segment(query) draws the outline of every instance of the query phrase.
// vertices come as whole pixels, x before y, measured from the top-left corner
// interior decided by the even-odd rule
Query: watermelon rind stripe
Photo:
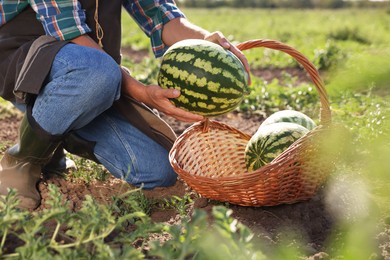
[[[181,48],[176,48],[173,52],[168,51],[163,59],[170,60],[179,61],[181,60],[190,61],[194,59],[198,59],[199,57],[203,57],[203,59],[209,62],[209,57],[217,58],[220,61],[230,67],[233,72],[241,71],[243,67],[241,61],[232,54],[229,50],[225,50],[221,51],[222,50],[208,51],[206,52],[203,47],[192,46],[190,47],[186,46]],[[194,66],[202,67],[204,64],[200,63]],[[213,68],[213,66],[209,66],[209,68]],[[180,57],[178,54],[175,53],[180,53]],[[238,66],[239,63],[242,67]]]
[[[217,75],[224,82],[228,85],[229,89],[234,88],[240,92],[246,91],[246,87],[243,83],[244,75],[240,75],[240,77],[235,76],[238,72],[231,72],[224,69],[226,68],[214,68],[220,72],[214,74],[207,70],[203,67],[195,67],[191,65],[193,64],[187,63],[181,63],[174,61],[170,61],[172,62],[166,61],[160,68],[165,72],[165,76],[171,78],[171,77],[177,79],[184,80],[189,82],[189,84],[193,84],[199,79],[203,79],[207,81],[206,79],[213,75],[213,76]],[[234,87],[237,86],[237,88]]]
[[[241,81],[237,81],[234,75],[238,73],[241,79],[245,79],[245,76],[242,63],[232,54],[228,51],[222,55],[229,58],[222,58],[219,52],[218,54],[218,58],[222,63],[225,67],[216,67],[215,64],[212,64],[207,55],[202,51],[198,52],[193,49],[182,48],[184,49],[176,49],[172,54],[168,53],[164,59],[164,63],[173,64],[171,63],[177,64],[190,65],[194,67],[200,69],[205,72],[215,75],[222,73],[226,73],[224,76],[231,79],[237,83],[241,83]],[[175,51],[176,52],[180,53],[181,60],[184,62],[177,60],[178,55],[174,55]],[[226,54],[230,54],[227,57]]]
[[[200,88],[203,88],[199,91],[209,91],[211,95],[213,92],[218,93],[224,93],[227,98],[234,98],[234,96],[242,96],[244,89],[242,88],[234,88],[235,84],[234,82],[226,82],[226,86],[221,87],[219,83],[216,83],[211,81],[207,82],[207,76],[203,75],[196,75],[197,71],[192,71],[191,75],[187,70],[182,70],[175,66],[169,66],[168,64],[164,64],[158,78],[159,84],[160,84],[166,87],[175,87],[175,85],[179,86],[184,87],[188,85],[196,85]],[[221,81],[226,80],[225,78],[221,78]]]

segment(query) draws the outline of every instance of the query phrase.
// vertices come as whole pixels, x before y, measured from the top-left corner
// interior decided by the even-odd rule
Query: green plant
[[[143,212],[148,215],[150,214],[151,210],[157,203],[154,199],[150,199],[146,197],[142,191],[142,186],[141,188],[130,190],[118,196],[113,196],[112,199],[113,202],[111,207],[113,211],[119,214],[122,214],[129,211],[134,211],[134,210],[138,211]]]
[[[164,199],[163,207],[166,208],[172,208],[176,210],[179,214],[181,216],[186,216],[187,214],[188,209],[194,201],[191,199],[191,195],[187,194],[186,193],[183,197],[173,196],[169,198]]]
[[[316,49],[314,52],[315,54],[313,63],[315,64],[318,70],[328,70],[339,64],[341,62],[346,58],[346,56],[340,48],[332,41],[327,41],[327,42],[324,48],[320,49]]]
[[[90,183],[94,180],[104,181],[108,179],[110,175],[110,174],[103,166],[96,163],[90,160],[69,154],[66,155],[70,157],[70,158],[74,160],[77,166],[77,170],[70,172],[66,177],[71,180],[82,180],[87,183]]]
[[[28,211],[21,211],[15,208],[17,204],[16,193],[12,190],[0,203],[2,217],[0,221],[1,241],[1,257],[15,257],[23,259],[45,259],[58,257],[62,259],[87,258],[118,258],[142,259],[144,255],[131,244],[142,238],[148,238],[150,233],[159,233],[162,229],[162,225],[152,223],[145,213],[140,211],[136,202],[125,194],[121,198],[122,205],[128,210],[118,212],[112,207],[96,203],[91,197],[87,196],[80,210],[76,212],[70,212],[69,208],[62,198],[57,187],[49,185],[50,198],[48,202],[50,207],[40,212],[35,212],[30,215]],[[137,227],[135,232],[127,233],[129,226]],[[20,246],[13,248],[9,243]],[[55,229],[49,229],[52,225]]]
[[[20,203],[16,196],[16,191],[11,189],[8,194],[0,199],[0,233],[1,237],[0,248],[0,256],[2,256],[10,251],[9,247],[7,243],[9,237],[13,235],[14,229],[20,229],[21,225],[28,217],[28,212],[21,212],[15,207]]]
[[[342,94],[338,97],[334,99],[332,106],[334,118],[335,122],[343,122],[351,131],[354,136],[354,145],[356,145],[367,142],[385,134],[384,126],[386,121],[388,120],[388,114],[390,109],[386,100],[375,95],[370,90],[366,92],[355,93],[347,91]]]
[[[49,185],[49,193],[48,208],[38,212],[30,213],[26,211],[16,209],[18,202],[15,191],[12,191],[0,201],[1,216],[0,223],[1,242],[0,247],[0,256],[4,258],[37,259],[50,259],[54,258],[67,259],[82,258],[113,259],[142,259],[146,256],[133,245],[137,244],[139,248],[150,247],[147,256],[153,257],[158,256],[164,259],[186,259],[191,256],[195,259],[203,259],[216,256],[233,257],[240,259],[247,259],[247,257],[263,256],[261,252],[256,250],[251,242],[254,234],[246,227],[231,217],[232,211],[222,206],[214,207],[212,213],[214,223],[210,227],[206,212],[196,209],[191,217],[183,217],[181,224],[169,225],[151,222],[150,218],[144,213],[134,196],[139,190],[129,191],[119,196],[111,198],[114,202],[110,205],[97,204],[91,197],[87,196],[80,210],[76,212],[70,212],[69,207],[60,194],[58,188],[53,185]],[[209,247],[214,240],[219,241],[216,252]],[[154,239],[167,235],[171,238],[164,242]]]
[[[21,116],[21,112],[16,109],[12,104],[11,102],[5,100],[0,97],[0,119],[3,119],[11,117],[15,117]]]
[[[212,212],[213,220],[213,224],[208,224],[207,215],[204,211],[196,209],[191,217],[191,221],[184,218],[181,225],[166,226],[166,231],[171,235],[171,239],[161,245],[158,241],[154,241],[150,244],[151,248],[150,252],[151,256],[157,256],[163,259],[225,259],[266,259],[262,252],[255,249],[253,241],[253,233],[247,227],[231,217],[232,211],[222,206],[214,206]]]
[[[250,93],[239,106],[239,111],[251,113],[253,114],[260,113],[265,117],[278,111],[288,109],[295,110],[306,114],[315,120],[318,116],[319,108],[319,100],[318,95],[311,85],[304,83],[296,86],[289,84],[287,85],[283,84],[282,86],[276,78],[271,82],[260,81],[260,78],[253,77],[252,80],[251,91]]]
[[[330,84],[330,92],[333,100],[334,122],[343,124],[348,130],[348,138],[343,138],[342,142],[335,140],[337,136],[330,138],[329,142],[334,142],[343,147],[345,152],[340,155],[336,174],[329,187],[327,202],[332,210],[337,221],[337,229],[342,231],[338,233],[335,232],[329,242],[329,249],[331,259],[341,255],[346,259],[367,259],[374,256],[373,252],[380,257],[377,250],[378,242],[374,238],[386,225],[383,220],[389,216],[390,195],[389,190],[388,174],[390,170],[390,165],[387,160],[390,156],[390,132],[389,75],[390,63],[384,54],[388,53],[388,49],[380,49],[362,54],[357,54],[336,72]],[[336,204],[342,204],[338,207],[331,207]]]
[[[359,43],[366,44],[370,44],[370,41],[366,38],[368,37],[364,37],[361,35],[361,31],[357,27],[353,28],[345,27],[344,28],[340,28],[335,31],[330,32],[328,36],[331,39],[343,41],[351,40],[349,41],[355,41]]]

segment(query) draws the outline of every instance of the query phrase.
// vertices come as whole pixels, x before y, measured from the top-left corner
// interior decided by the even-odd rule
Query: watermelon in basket
[[[255,170],[269,163],[292,144],[311,130],[315,128],[316,126],[315,122],[308,116],[298,111],[292,110],[283,110],[271,114],[266,120],[262,122],[255,134],[251,138],[248,143],[245,150],[245,162],[249,171]]]
[[[251,136],[226,124],[209,119],[194,124],[185,130],[176,140],[170,152],[169,157],[171,164],[180,177],[194,190],[204,197],[216,200],[244,206],[269,206],[294,203],[312,198],[327,179],[333,169],[332,156],[324,156],[324,147],[331,124],[331,115],[328,98],[323,83],[316,68],[299,52],[290,46],[274,40],[253,40],[236,45],[240,50],[244,50],[256,47],[264,47],[282,51],[292,56],[303,66],[312,80],[319,94],[321,108],[320,113],[320,124],[306,133],[270,162],[256,170],[248,171],[245,161],[245,150]]]

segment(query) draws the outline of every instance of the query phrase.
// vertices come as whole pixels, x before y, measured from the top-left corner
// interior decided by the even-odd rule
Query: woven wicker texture
[[[290,46],[274,40],[253,40],[236,45],[241,50],[245,50],[260,47],[264,47],[282,51],[292,56],[300,63],[310,76],[319,94],[320,104],[320,125],[298,140],[270,163],[252,172],[247,171],[244,158],[245,147],[251,136],[244,133],[226,124],[208,119],[202,122],[196,123],[187,129],[179,136],[170,152],[170,162],[177,173],[189,186],[204,197],[216,200],[244,206],[271,206],[281,204],[289,204],[308,199],[314,196],[321,185],[323,185],[332,169],[332,163],[329,155],[325,161],[323,147],[326,140],[326,135],[330,125],[331,117],[328,98],[322,81],[317,70],[311,62],[299,52]]]

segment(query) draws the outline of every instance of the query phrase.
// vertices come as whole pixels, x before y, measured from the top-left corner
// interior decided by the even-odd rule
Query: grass
[[[356,9],[322,10],[258,9],[183,9],[189,20],[211,31],[221,30],[232,42],[241,42],[254,39],[273,39],[289,44],[304,54],[317,65],[319,65],[320,53],[327,53],[327,55],[336,55],[339,60],[350,53],[357,53],[385,48],[390,40],[389,28],[390,16],[385,10],[375,9]],[[295,66],[294,60],[289,58],[280,53],[261,49],[244,51],[253,68],[274,66],[278,67]],[[125,46],[130,46],[137,49],[149,49],[149,40],[132,22],[130,17],[124,13],[123,34],[123,42]],[[335,54],[336,50],[341,53]]]

